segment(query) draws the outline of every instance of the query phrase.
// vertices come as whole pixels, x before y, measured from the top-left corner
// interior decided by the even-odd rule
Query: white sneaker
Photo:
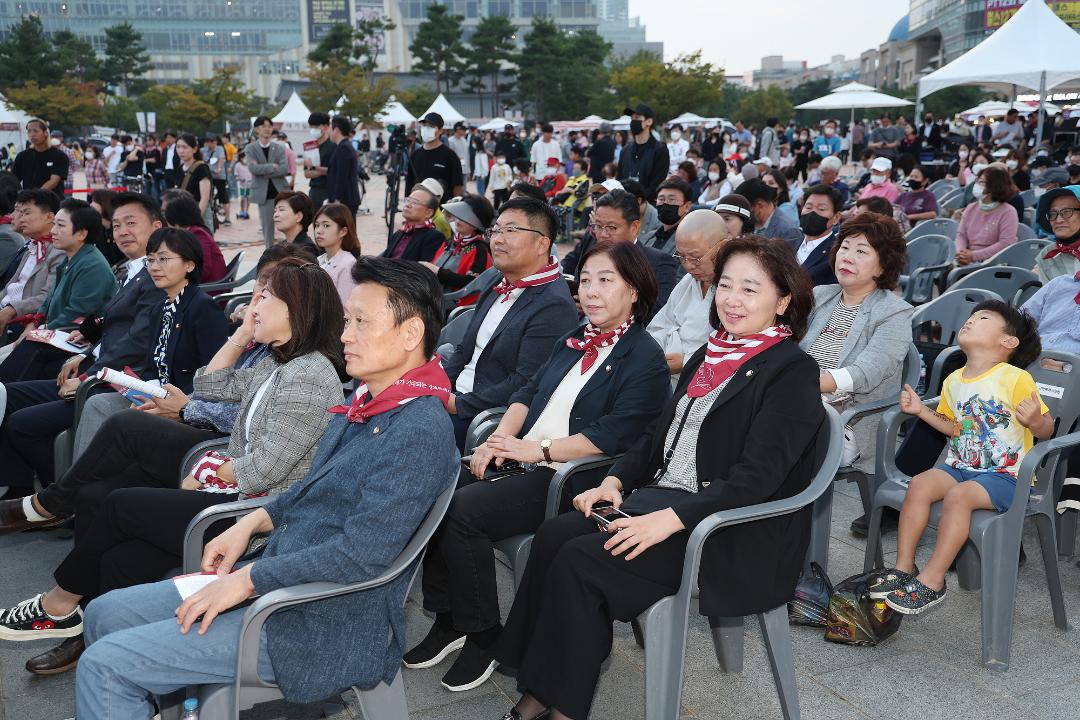
[[[847,467],[853,465],[861,456],[861,451],[855,438],[853,429],[849,426],[845,426],[844,431],[844,444],[841,463],[841,467]]]

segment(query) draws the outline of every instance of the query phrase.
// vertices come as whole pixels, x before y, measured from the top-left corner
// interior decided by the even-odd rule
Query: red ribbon
[[[329,412],[336,414],[344,414],[349,422],[366,423],[370,418],[423,396],[435,396],[443,403],[444,407],[448,406],[451,383],[440,363],[441,358],[437,355],[431,361],[408,372],[374,398],[369,396],[367,384],[362,384],[355,393],[351,405],[339,405],[329,408]]]
[[[585,374],[592,366],[598,357],[600,348],[612,346],[621,338],[634,322],[633,315],[629,319],[610,332],[602,332],[590,322],[586,326],[583,339],[571,337],[567,338],[566,344],[569,348],[584,352],[581,367],[581,373]]]
[[[687,389],[687,395],[692,398],[703,397],[735,374],[740,366],[755,356],[788,338],[792,333],[787,326],[779,325],[767,329],[761,332],[739,338],[723,330],[716,330],[709,337],[704,361],[697,370]]]
[[[539,286],[552,282],[561,276],[560,266],[554,257],[549,257],[549,263],[536,273],[513,282],[508,282],[505,278],[492,289],[496,295],[502,296],[501,302],[507,302],[510,298],[510,293],[516,289]]]
[[[48,251],[48,246],[52,244],[53,239],[51,235],[48,233],[31,241],[34,245],[35,256],[37,262],[41,262],[45,257]]]

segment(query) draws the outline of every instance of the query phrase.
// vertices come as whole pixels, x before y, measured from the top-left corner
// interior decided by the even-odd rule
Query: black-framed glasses
[[[493,226],[484,232],[484,236],[485,240],[490,241],[499,236],[507,233],[511,234],[524,231],[534,233],[544,237],[543,232],[529,228],[510,225],[508,226]]]
[[[589,223],[588,227],[596,237],[611,235],[617,232],[621,227],[613,224],[601,225],[594,223]]]
[[[1067,221],[1073,217],[1076,213],[1080,212],[1080,208],[1065,208],[1058,210],[1051,210],[1047,212],[1047,217],[1048,221],[1053,222],[1059,219]]]

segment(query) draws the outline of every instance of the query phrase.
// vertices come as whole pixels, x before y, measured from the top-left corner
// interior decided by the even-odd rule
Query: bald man
[[[713,329],[710,323],[710,312],[714,296],[713,278],[715,257],[720,246],[733,236],[723,219],[712,210],[700,209],[688,213],[678,226],[675,237],[675,256],[687,273],[675,286],[667,302],[649,323],[647,330],[664,351],[674,386],[685,360],[704,344]]]

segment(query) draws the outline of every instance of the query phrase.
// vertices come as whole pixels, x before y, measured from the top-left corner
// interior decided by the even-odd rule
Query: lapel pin
[[[746,372],[746,377],[752,377],[754,373],[754,371],[755,370],[751,369]]]
[[[607,372],[611,372],[612,368],[611,365],[607,365],[606,367],[605,365],[605,371]]]
[[[372,431],[373,435],[376,435],[380,433],[380,429],[377,425],[376,427],[374,427]]]

